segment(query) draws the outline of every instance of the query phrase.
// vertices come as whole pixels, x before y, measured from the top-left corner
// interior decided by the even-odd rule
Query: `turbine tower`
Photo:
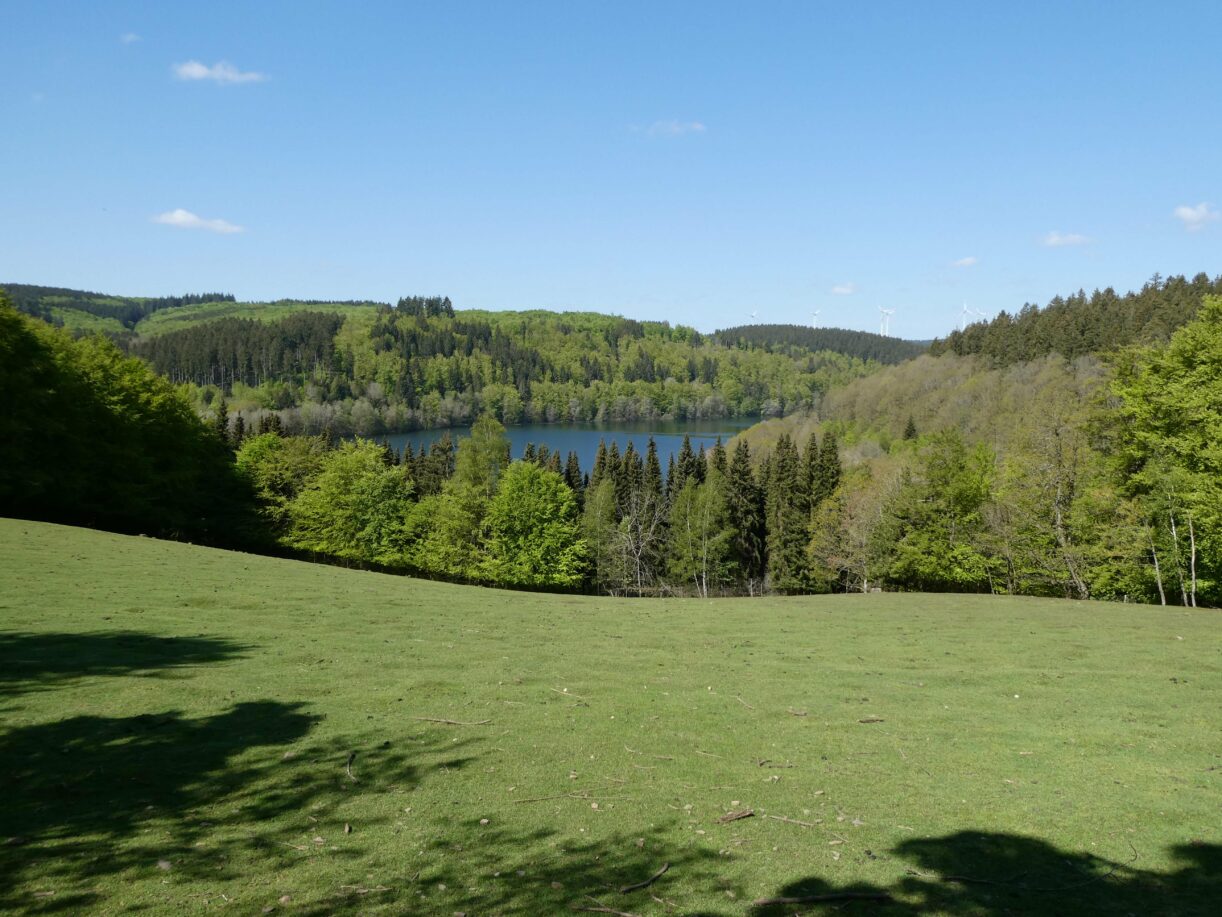
[[[750,318],[752,322],[753,324],[758,314],[757,310],[750,312]]]
[[[895,313],[895,309],[885,309],[879,306],[879,311],[881,315],[880,328],[880,334],[883,336],[889,336],[889,321],[891,316]]]
[[[968,317],[974,310],[970,309],[965,301],[964,301],[961,312],[959,326],[959,331],[964,331],[968,322]]]
[[[818,318],[820,314],[820,310],[816,310],[811,313],[812,321],[812,327],[817,328],[818,326]]]

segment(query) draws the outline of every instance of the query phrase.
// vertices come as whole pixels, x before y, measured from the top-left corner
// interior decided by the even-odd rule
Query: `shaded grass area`
[[[225,318],[252,319],[268,323],[302,312],[336,313],[342,316],[372,316],[377,312],[374,304],[328,303],[301,303],[290,301],[271,302],[220,302],[196,304],[161,310],[150,314],[137,323],[135,330],[139,336],[147,338]]]
[[[769,599],[619,601],[462,587],[21,521],[0,519],[0,910],[31,913],[128,912],[546,914],[600,907],[636,914],[856,913],[1033,914],[1208,914],[1222,901],[1222,618],[1211,612],[984,597],[890,595]],[[755,906],[754,900],[848,894],[871,898]],[[648,887],[621,893],[666,865],[670,868]],[[749,809],[755,814],[722,824],[721,816]]]

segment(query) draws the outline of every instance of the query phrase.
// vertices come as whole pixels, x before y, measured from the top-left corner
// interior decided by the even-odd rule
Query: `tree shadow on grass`
[[[892,914],[940,914],[970,917],[997,915],[1076,915],[1155,917],[1193,917],[1217,914],[1222,897],[1222,845],[1195,842],[1170,848],[1179,866],[1167,872],[1139,868],[1136,850],[1131,861],[1110,860],[1091,853],[1065,851],[1041,839],[1001,833],[963,832],[943,837],[905,841],[891,851],[897,859],[911,863],[891,886],[855,885],[837,887],[816,876],[789,883],[772,897],[793,900],[756,907],[755,914],[772,915],[827,912],[834,906],[845,912]],[[823,902],[805,900],[818,896],[834,896]]]
[[[683,914],[687,917],[725,917],[743,912],[741,887],[722,878],[718,864],[724,858],[701,845],[677,846],[663,839],[674,832],[658,825],[641,837],[615,833],[596,838],[545,828],[522,829],[480,824],[476,818],[447,824],[444,839],[432,842],[422,865],[407,887],[367,896],[360,887],[319,902],[303,912],[314,917],[339,913],[409,913],[491,915],[542,915],[589,912],[596,913],[599,906],[633,914],[645,910]],[[726,900],[726,910],[695,910],[686,902],[684,889],[696,885]],[[623,892],[623,888],[645,882],[665,864],[667,872],[645,887]]]
[[[0,697],[53,689],[83,678],[107,676],[138,675],[153,677],[166,670],[219,662],[239,657],[248,647],[226,639],[206,636],[170,637],[127,631],[109,631],[88,633],[44,633],[0,632]]]
[[[92,906],[112,906],[94,886],[120,874],[127,881],[248,879],[300,866],[315,855],[358,859],[365,854],[358,842],[334,846],[344,835],[344,822],[336,810],[360,795],[418,782],[438,767],[461,768],[473,759],[461,755],[463,744],[420,737],[388,739],[370,736],[310,741],[307,735],[318,719],[301,711],[301,705],[262,701],[239,704],[213,717],[189,718],[175,711],[127,717],[82,716],[14,729],[0,737],[0,879],[0,911],[15,908],[73,912]],[[363,830],[377,823],[367,818]]]

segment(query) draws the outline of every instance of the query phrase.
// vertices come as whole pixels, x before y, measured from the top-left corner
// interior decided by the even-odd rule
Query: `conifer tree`
[[[222,396],[219,401],[213,423],[213,428],[217,436],[221,442],[227,445],[230,443],[228,409],[226,399]]]
[[[729,468],[727,494],[729,523],[733,530],[732,557],[736,566],[746,581],[750,591],[754,593],[756,584],[763,575],[763,530],[761,496],[751,464],[749,447],[745,439],[738,439]]]
[[[801,507],[801,472],[798,452],[788,434],[783,434],[771,456],[766,486],[766,524],[767,570],[772,590],[784,593],[799,592],[803,587],[807,533],[807,518]]]

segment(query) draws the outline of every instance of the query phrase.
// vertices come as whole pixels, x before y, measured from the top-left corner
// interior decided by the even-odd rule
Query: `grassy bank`
[[[1207,914],[1222,897],[1222,617],[1213,612],[986,597],[887,595],[704,601],[617,601],[460,587],[20,521],[0,521],[0,909],[22,912],[127,912],[545,914],[600,907],[636,914],[753,914],[753,899],[850,892],[893,897],[836,904],[849,913]],[[825,912],[828,905],[791,904],[774,913]],[[670,868],[649,887],[621,894],[666,865]]]

